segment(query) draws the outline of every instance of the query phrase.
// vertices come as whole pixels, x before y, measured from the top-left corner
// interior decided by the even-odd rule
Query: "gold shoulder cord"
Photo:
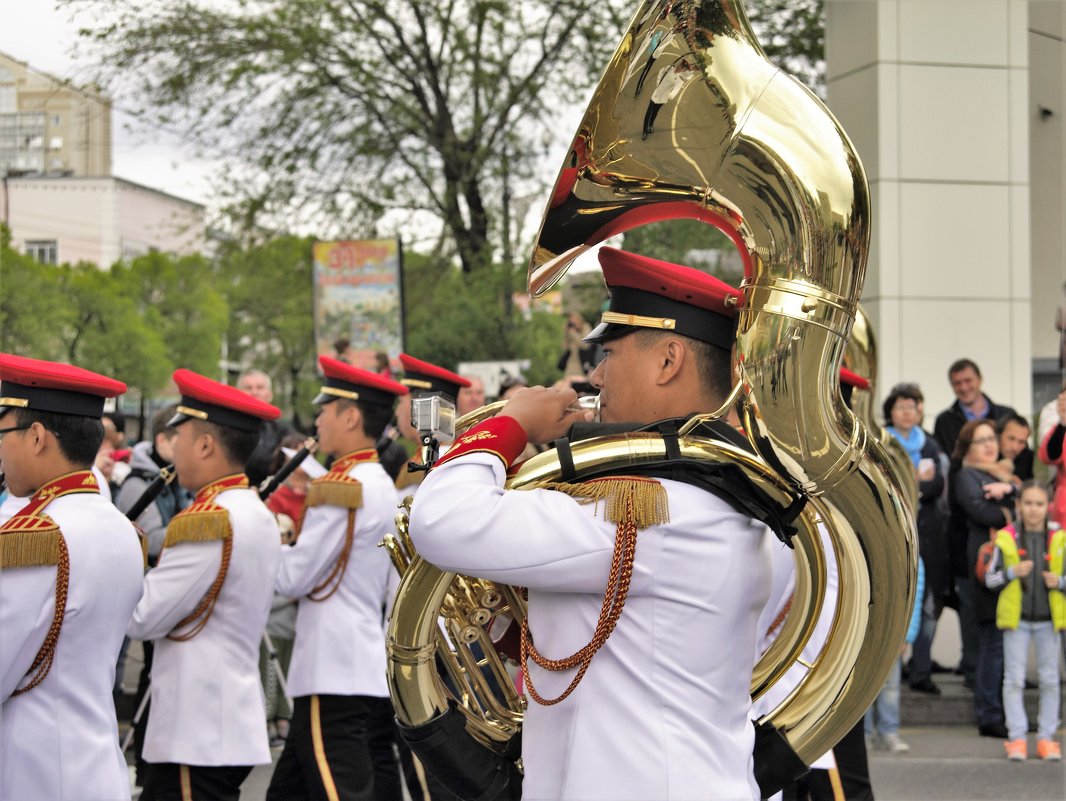
[[[596,503],[597,507],[603,501],[605,519],[617,525],[612,561],[602,607],[593,636],[588,645],[566,658],[555,660],[545,658],[536,649],[529,631],[527,621],[523,620],[521,631],[521,661],[525,683],[530,697],[543,706],[558,704],[570,695],[584,676],[594,656],[611,635],[623,610],[631,582],[638,531],[649,527],[669,522],[668,495],[658,480],[633,476],[602,479],[577,484],[552,482],[530,487],[557,490],[583,501]],[[526,663],[529,657],[540,667],[555,673],[580,666],[579,670],[562,694],[551,700],[544,699],[535,688]]]
[[[39,685],[48,674],[54,661],[55,653],[64,618],[69,586],[69,554],[65,540],[57,524],[47,516],[39,515],[31,517],[16,517],[8,521],[9,526],[0,532],[0,569],[11,569],[25,567],[44,567],[55,565],[57,569],[53,620],[42,644],[26,675],[34,674],[28,684],[12,692],[12,697],[24,694]]]
[[[312,506],[327,505],[338,506],[347,509],[347,521],[344,544],[336,562],[327,577],[306,596],[311,602],[324,602],[338,591],[349,562],[354,538],[354,532],[357,509],[361,508],[363,500],[363,486],[358,480],[346,475],[328,473],[311,483],[305,503],[305,509]]]

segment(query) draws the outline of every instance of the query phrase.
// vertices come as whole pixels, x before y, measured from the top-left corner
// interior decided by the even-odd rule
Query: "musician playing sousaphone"
[[[0,353],[0,465],[12,494],[24,498],[22,507],[0,527],[0,799],[129,799],[127,772],[119,750],[113,691],[116,662],[129,616],[140,597],[143,559],[134,527],[101,493],[90,469],[104,435],[101,417],[105,399],[125,392],[125,383],[77,367]]]
[[[575,479],[528,491],[502,490],[508,469],[528,442],[548,443],[591,414],[569,411],[577,396],[571,389],[532,387],[518,391],[497,415],[463,434],[424,481],[412,509],[410,534],[421,556],[441,568],[528,588],[529,624],[521,645],[528,703],[522,737],[524,799],[621,799],[760,798],[751,763],[755,733],[749,714],[757,619],[769,593],[771,532],[740,503],[746,486],[721,474],[714,481],[676,459],[668,467],[586,481]],[[611,295],[610,308],[586,340],[602,344],[605,356],[590,378],[600,393],[601,420],[612,430],[648,428],[668,435],[695,414],[717,411],[729,394],[738,291],[701,272],[604,247],[599,260]],[[709,433],[744,447],[745,440],[725,423],[711,423]],[[570,432],[575,439],[604,429]]]
[[[262,422],[279,418],[281,410],[239,390],[181,368],[173,376],[182,397],[169,426],[176,428],[172,455],[180,484],[195,495],[192,504],[171,519],[157,565],[144,577],[144,594],[127,629],[131,638],[155,641],[152,675],[151,707],[142,754],[148,768],[141,797],[145,801],[191,798],[224,801],[235,801],[253,765],[271,763],[258,663],[260,638],[266,624],[279,557],[278,526],[243,471],[259,440]]]

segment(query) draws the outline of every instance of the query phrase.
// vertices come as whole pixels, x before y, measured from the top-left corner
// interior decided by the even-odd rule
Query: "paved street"
[[[1066,797],[1066,773],[1062,763],[1042,763],[1034,759],[1022,764],[1006,762],[1001,741],[978,737],[971,727],[928,726],[901,729],[901,736],[911,747],[911,752],[901,755],[890,755],[880,751],[871,753],[871,773],[876,799],[880,801],[1061,801]],[[260,801],[264,799],[272,768],[264,766],[255,770],[243,786],[242,801]]]
[[[873,750],[870,755],[871,776],[877,801],[1063,801],[1066,797],[1066,770],[1063,763],[1042,763],[1034,758],[1025,763],[1009,763],[1005,758],[1002,740],[978,737],[974,724],[972,694],[962,686],[962,677],[939,673],[935,678],[943,692],[937,697],[912,692],[904,685],[901,695],[901,738],[911,746],[910,753],[895,755]],[[255,770],[243,786],[242,801],[263,801],[273,768],[264,766]],[[132,688],[140,662],[139,643],[131,648],[126,684]],[[1036,719],[1036,690],[1027,690],[1025,699],[1031,718]],[[1034,739],[1030,735],[1030,748],[1035,751]],[[958,725],[939,725],[949,721]],[[275,760],[281,749],[275,749]]]

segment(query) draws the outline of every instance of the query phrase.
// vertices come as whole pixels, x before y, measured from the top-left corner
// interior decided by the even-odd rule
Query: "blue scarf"
[[[926,434],[918,425],[912,428],[909,435],[905,437],[898,430],[891,426],[887,426],[886,430],[897,439],[906,451],[914,466],[917,467],[921,458],[921,453],[926,441]]]

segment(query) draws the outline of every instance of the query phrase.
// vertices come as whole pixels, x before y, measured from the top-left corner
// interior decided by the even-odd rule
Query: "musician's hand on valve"
[[[593,412],[584,410],[573,411],[569,410],[577,401],[577,393],[571,388],[534,386],[518,390],[501,410],[499,414],[509,416],[516,420],[526,432],[531,443],[538,444],[549,442],[562,436],[574,423],[591,421],[595,418]]]

